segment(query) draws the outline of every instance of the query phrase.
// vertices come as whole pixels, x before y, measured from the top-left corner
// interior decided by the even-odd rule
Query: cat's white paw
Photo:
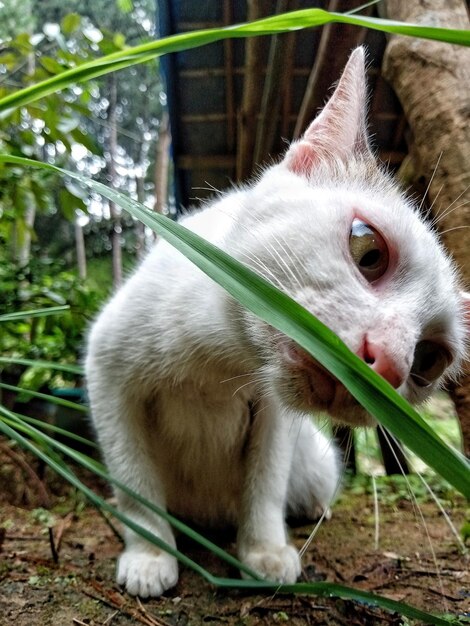
[[[117,583],[125,586],[128,594],[139,596],[143,598],[160,596],[166,590],[176,585],[178,578],[178,568],[176,559],[164,552],[156,554],[151,552],[147,552],[131,550],[126,550],[120,556],[117,567]]]
[[[267,580],[286,584],[295,583],[301,572],[301,566],[299,554],[295,548],[290,545],[276,546],[268,546],[261,545],[255,546],[242,557],[242,561],[250,568]],[[242,573],[243,578],[247,576]]]

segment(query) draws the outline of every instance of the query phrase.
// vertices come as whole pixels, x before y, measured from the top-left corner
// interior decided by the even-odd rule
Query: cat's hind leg
[[[293,441],[294,449],[289,480],[287,499],[287,514],[293,517],[305,517],[311,520],[319,519],[323,514],[330,518],[330,506],[336,497],[339,486],[341,465],[339,453],[332,438],[327,436],[320,431],[318,426],[312,422],[310,417],[306,416],[300,421],[292,424],[289,435]]]

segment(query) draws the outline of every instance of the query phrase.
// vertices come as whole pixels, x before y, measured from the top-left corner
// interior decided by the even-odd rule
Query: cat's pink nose
[[[370,342],[365,337],[364,343],[358,354],[374,371],[386,380],[396,389],[401,386],[404,380],[404,375],[400,371],[393,359],[387,353],[384,348],[375,344]]]

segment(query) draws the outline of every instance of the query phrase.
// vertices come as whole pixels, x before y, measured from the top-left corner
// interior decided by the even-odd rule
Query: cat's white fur
[[[137,271],[109,302],[92,328],[86,365],[93,420],[111,474],[150,501],[202,524],[236,523],[238,527],[238,553],[242,561],[268,579],[293,583],[301,572],[298,551],[289,543],[284,522],[286,512],[314,517],[329,507],[339,481],[339,461],[334,446],[309,417],[314,409],[325,409],[334,417],[352,423],[364,423],[368,417],[347,392],[289,340],[235,303],[232,298],[168,244],[160,240]],[[364,52],[358,48],[353,54],[331,100],[300,141],[292,145],[282,162],[267,169],[253,185],[233,190],[182,222],[185,226],[250,265],[328,324],[357,353],[365,339],[389,356],[404,381],[399,390],[412,401],[423,400],[431,388],[416,387],[408,378],[416,342],[423,337],[444,342],[454,360],[447,373],[455,371],[462,357],[463,336],[462,305],[452,265],[433,234],[387,176],[378,169],[368,147],[365,126]],[[177,561],[126,530],[126,547],[119,560],[117,578],[133,595],[156,596],[177,583]],[[347,245],[352,218],[359,217],[382,233],[390,248],[390,271],[377,287],[366,282],[352,262]],[[176,543],[168,524],[117,489],[120,510],[171,545]]]

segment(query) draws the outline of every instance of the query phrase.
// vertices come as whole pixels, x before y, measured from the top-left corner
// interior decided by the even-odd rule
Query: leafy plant
[[[246,306],[276,328],[291,337],[333,373],[376,418],[467,497],[470,497],[470,470],[468,461],[445,445],[415,411],[382,379],[357,357],[327,328],[282,292],[216,248],[180,226],[150,211],[124,195],[101,184],[71,172],[10,155],[3,155],[0,161],[22,166],[33,166],[56,173],[66,174],[116,202],[165,238]],[[351,23],[384,31],[426,37],[470,46],[470,32],[417,26],[310,9],[265,19],[254,23],[182,34],[133,48],[122,50],[63,72],[0,100],[0,111],[29,104],[60,89],[134,64],[147,61],[161,54],[190,48],[230,37],[244,37],[283,32],[333,22]],[[360,591],[326,583],[287,585],[279,586],[269,582],[259,581],[254,573],[176,519],[145,501],[137,494],[131,494],[138,500],[167,519],[177,528],[251,576],[252,580],[234,580],[215,577],[189,558],[133,522],[80,482],[57,452],[61,452],[129,493],[128,488],[108,476],[100,464],[56,441],[4,407],[0,407],[0,431],[36,454],[79,489],[94,503],[115,516],[151,542],[173,554],[182,562],[199,573],[212,584],[223,587],[331,595],[363,601],[433,624],[447,624],[448,620],[430,615],[401,603]]]
[[[102,294],[77,278],[72,272],[63,270],[60,265],[47,259],[34,259],[27,266],[19,267],[14,263],[7,260],[0,264],[0,310],[14,310],[18,314],[5,320],[0,329],[0,353],[5,357],[13,357],[17,359],[38,360],[53,362],[74,363],[81,349],[85,330],[91,318],[97,311],[103,299]],[[14,382],[28,389],[37,390],[45,385],[61,386],[68,380],[74,380],[76,376],[69,373],[60,372],[48,368],[16,363],[5,370],[12,374]],[[27,311],[58,305],[67,311],[56,319],[50,316],[29,316]]]

